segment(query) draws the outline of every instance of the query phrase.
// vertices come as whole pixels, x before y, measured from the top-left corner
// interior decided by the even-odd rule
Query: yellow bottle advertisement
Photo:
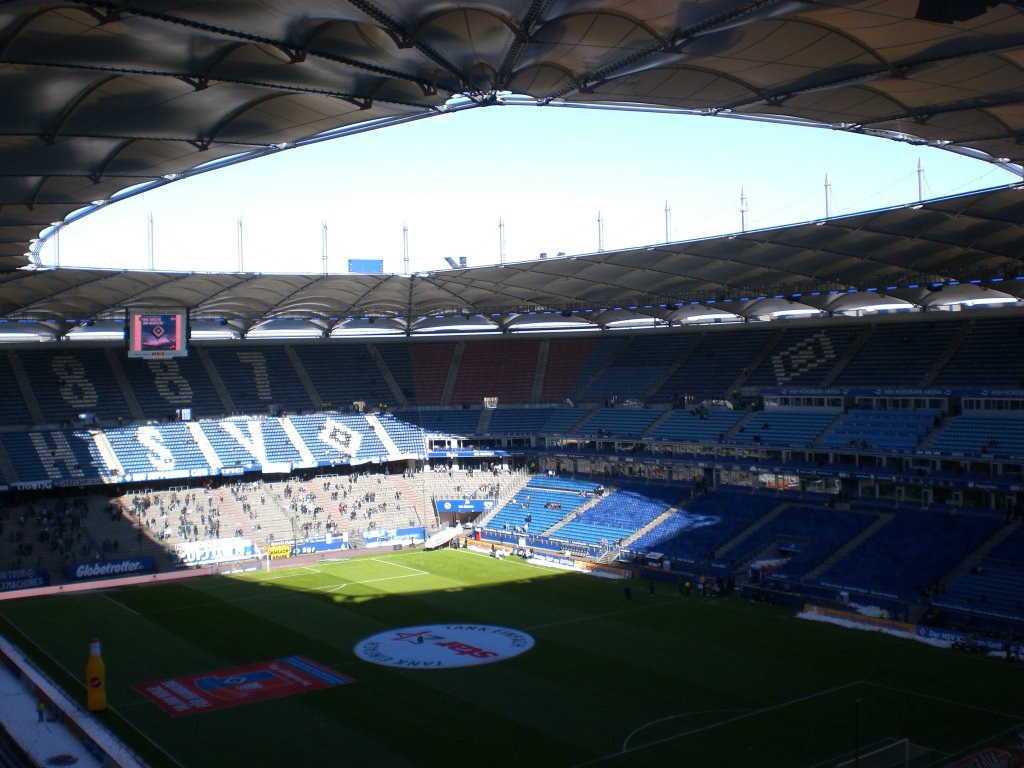
[[[86,664],[87,703],[88,711],[101,711],[106,709],[106,674],[105,665],[101,653],[101,644],[97,638],[90,641],[88,660]]]

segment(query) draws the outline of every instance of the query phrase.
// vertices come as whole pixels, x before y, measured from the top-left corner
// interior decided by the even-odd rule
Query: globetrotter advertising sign
[[[96,578],[105,578],[138,575],[157,571],[154,557],[147,556],[139,558],[128,559],[64,566],[65,576],[68,581],[81,581]]]
[[[360,641],[354,648],[355,655],[366,661],[383,666],[416,669],[432,669],[453,668],[484,664],[511,658],[532,648],[535,640],[529,635],[520,631],[492,625],[450,624],[411,627],[382,632]]]
[[[187,675],[133,687],[172,716],[180,716],[256,702],[354,682],[353,678],[333,671],[301,656],[291,656],[276,660],[194,675]]]

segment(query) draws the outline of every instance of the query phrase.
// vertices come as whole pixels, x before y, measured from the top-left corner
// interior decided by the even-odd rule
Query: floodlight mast
[[[406,275],[410,274],[409,267],[409,258],[408,235],[408,227],[406,222],[403,222],[403,254],[404,272]]]
[[[326,219],[322,219],[322,272],[323,276],[328,276],[328,227]]]

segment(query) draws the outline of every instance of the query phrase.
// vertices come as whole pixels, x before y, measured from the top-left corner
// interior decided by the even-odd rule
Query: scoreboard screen
[[[133,309],[128,312],[128,356],[144,358],[183,357],[187,355],[188,323],[188,314],[186,309]]]

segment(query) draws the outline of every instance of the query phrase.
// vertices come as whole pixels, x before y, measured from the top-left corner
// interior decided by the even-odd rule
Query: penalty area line
[[[766,707],[748,710],[742,714],[713,723],[659,739],[635,747],[623,748],[617,752],[612,753],[576,764],[570,768],[583,768],[587,766],[598,765],[610,759],[642,750],[646,748],[663,744],[744,720],[753,717],[817,698],[823,696],[827,696],[862,684],[862,680],[852,682],[785,701]]]
[[[753,709],[714,709],[676,714],[650,721],[639,726],[629,733],[624,740],[621,751],[624,753],[630,750],[629,743],[632,738],[644,730],[662,723],[677,719],[703,715],[707,715],[719,713],[735,713],[750,714],[757,711]]]
[[[395,562],[390,559],[375,557],[370,559],[371,561],[395,567],[401,568],[406,570],[413,571],[415,575],[429,575],[428,571],[416,568]]]
[[[314,588],[316,591],[325,592],[333,592],[349,586],[359,586],[381,582],[403,579],[412,578],[422,575],[421,573],[406,574],[351,582],[346,582],[339,585],[334,585]]]

